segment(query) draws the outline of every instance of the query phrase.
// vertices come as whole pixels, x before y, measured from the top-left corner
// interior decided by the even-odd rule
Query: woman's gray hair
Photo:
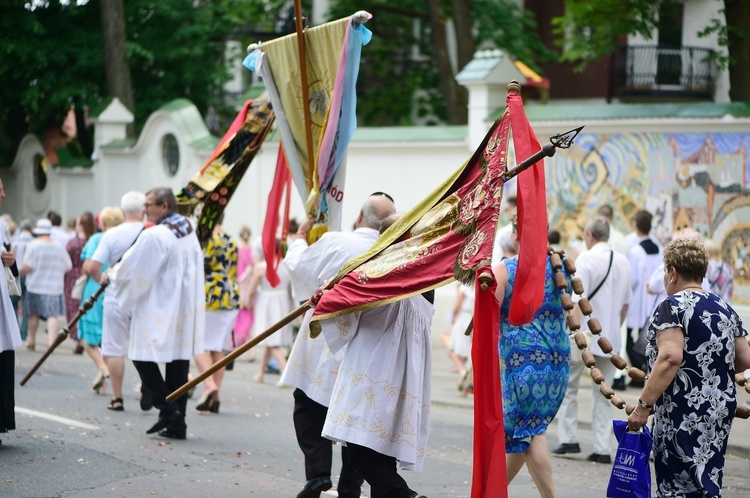
[[[136,191],[130,191],[123,195],[121,199],[120,207],[125,214],[125,215],[132,214],[142,214],[144,209],[144,205],[146,201],[146,197],[143,193]]]

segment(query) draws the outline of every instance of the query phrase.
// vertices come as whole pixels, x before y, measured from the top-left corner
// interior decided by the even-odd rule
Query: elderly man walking
[[[630,276],[630,265],[627,258],[609,245],[610,225],[604,218],[597,218],[587,224],[584,233],[584,240],[588,249],[576,259],[576,275],[580,277],[593,310],[593,316],[597,317],[602,327],[601,337],[608,339],[614,352],[619,352],[622,346],[620,328],[625,319],[631,297]],[[560,446],[551,452],[555,454],[580,453],[580,449],[577,426],[578,418],[577,396],[584,364],[579,357],[576,361],[572,361],[568,387],[557,417]],[[590,462],[611,464],[610,447],[613,407],[608,399],[598,394],[598,385],[591,381],[593,391],[592,428],[594,435],[594,452],[587,457]],[[596,359],[596,366],[602,373],[607,384],[612,385],[616,368],[611,362],[589,330],[586,323],[582,323],[581,331],[591,343],[590,349]],[[580,308],[576,306],[575,311],[580,316]],[[576,295],[573,300],[578,301],[581,297]]]
[[[350,461],[370,485],[373,498],[413,498],[419,496],[397,472],[396,461],[405,470],[421,472],[429,433],[429,417],[431,401],[431,326],[433,314],[434,290],[382,306],[346,315],[323,322],[323,333],[330,349],[334,351],[347,346],[334,388],[323,431],[324,437],[347,444]],[[389,217],[381,228],[382,233],[398,217]]]
[[[205,326],[205,307],[203,254],[193,226],[188,219],[176,212],[177,204],[174,194],[167,188],[154,188],[146,193],[145,211],[147,219],[156,225],[142,233],[109,276],[115,287],[114,298],[122,309],[131,311],[130,344],[129,353],[145,387],[152,393],[154,406],[160,410],[158,420],[146,433],[173,439],[185,439],[187,427],[185,421],[187,398],[185,394],[173,404],[166,403],[166,396],[188,381],[189,360],[198,352],[202,352]],[[157,362],[166,363],[165,377],[161,373]]]
[[[311,339],[309,333],[309,323],[312,310],[305,317],[294,345],[281,381],[295,387],[294,424],[299,446],[304,454],[307,483],[296,498],[318,498],[322,492],[331,488],[332,442],[321,435],[334,385],[344,352],[344,348],[335,353],[331,352],[323,338]],[[329,232],[313,245],[309,246],[306,241],[307,232],[312,226],[313,220],[309,220],[303,224],[297,234],[297,238],[289,248],[284,263],[290,274],[295,298],[301,301],[311,296],[330,279],[334,277],[347,261],[367,251],[379,236],[378,231],[383,220],[395,212],[395,207],[391,198],[384,194],[372,194],[364,204],[357,219],[355,231],[351,233]],[[343,465],[337,488],[338,496],[342,498],[358,497],[363,479],[349,462],[348,451],[344,446],[342,450]]]
[[[113,392],[113,398],[106,407],[116,412],[124,409],[123,393],[122,389],[125,369],[125,357],[127,352],[131,320],[131,310],[121,308],[114,296],[114,284],[105,289],[103,304],[102,354],[107,365]],[[92,257],[84,262],[84,270],[88,272],[94,280],[99,280],[103,266],[107,265],[112,268],[135,242],[144,228],[143,224],[145,196],[140,192],[131,191],[122,196],[120,205],[125,217],[125,222],[106,231]]]

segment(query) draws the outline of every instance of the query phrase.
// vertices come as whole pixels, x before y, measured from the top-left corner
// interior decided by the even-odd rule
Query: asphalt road
[[[88,388],[96,370],[88,357],[73,355],[68,344],[53,355],[26,387],[16,387],[17,430],[1,436],[4,446],[0,451],[0,497],[135,497],[139,496],[192,497],[294,497],[304,484],[303,459],[295,439],[291,413],[293,403],[291,390],[274,386],[278,376],[266,375],[266,384],[252,382],[257,365],[242,359],[226,377],[219,414],[197,414],[194,399],[188,403],[188,440],[171,442],[144,433],[156,421],[156,411],[142,412],[138,406],[137,376],[132,365],[127,366],[125,412],[113,412],[104,408],[110,396],[96,395]],[[469,408],[443,403],[433,405],[431,435],[423,474],[403,473],[412,488],[430,497],[468,497],[470,493],[473,411]],[[585,462],[585,453],[571,458],[552,458],[554,479],[558,497],[597,498],[604,497],[611,466]],[[730,457],[726,465],[725,497],[750,497],[747,460]],[[510,497],[539,496],[525,469],[510,486]],[[17,381],[27,372],[41,353],[17,351]],[[454,376],[436,370],[433,381],[446,382]],[[581,445],[591,448],[590,432],[583,430]],[[550,431],[550,446],[555,447],[556,427]],[[338,461],[334,462],[334,472],[341,467]],[[369,495],[369,487],[365,486],[363,495]]]

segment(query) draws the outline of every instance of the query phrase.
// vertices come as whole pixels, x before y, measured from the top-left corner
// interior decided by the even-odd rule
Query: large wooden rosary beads
[[[612,345],[606,337],[600,336],[602,328],[598,319],[592,316],[593,310],[589,300],[581,295],[584,291],[582,281],[575,276],[576,268],[574,262],[569,258],[564,258],[564,251],[559,252],[549,249],[551,264],[555,272],[554,276],[555,284],[562,293],[561,300],[566,316],[566,324],[569,330],[569,334],[582,354],[582,361],[590,370],[591,379],[599,386],[599,392],[617,408],[624,409],[628,415],[635,409],[635,405],[626,403],[620,396],[616,395],[612,387],[607,384],[602,373],[596,366],[596,361],[592,352],[586,350],[588,346],[585,335],[579,331],[581,326],[579,317],[571,312],[575,306],[571,296],[567,291],[568,283],[563,267],[570,276],[572,289],[579,297],[578,305],[582,313],[587,319],[588,330],[598,338],[597,343],[603,352],[609,355],[612,363],[619,370],[627,369],[627,373],[630,378],[640,382],[645,381],[647,377],[646,373],[636,367],[629,367],[625,359],[613,351]],[[750,379],[746,378],[744,373],[737,373],[735,380],[737,384],[744,387],[746,392],[750,393]],[[745,419],[750,418],[750,408],[738,406],[735,413],[736,417]]]

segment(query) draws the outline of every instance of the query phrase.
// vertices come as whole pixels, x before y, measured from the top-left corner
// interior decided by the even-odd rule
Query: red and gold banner
[[[338,275],[338,283],[322,296],[315,308],[313,321],[326,319],[385,304],[444,285],[455,279],[471,284],[476,268],[490,262],[503,190],[502,173],[506,170],[507,150],[510,127],[510,115],[507,110],[492,127],[483,141],[468,162],[457,171],[443,184],[384,233],[367,253],[349,262]],[[507,98],[518,94],[511,92]]]

